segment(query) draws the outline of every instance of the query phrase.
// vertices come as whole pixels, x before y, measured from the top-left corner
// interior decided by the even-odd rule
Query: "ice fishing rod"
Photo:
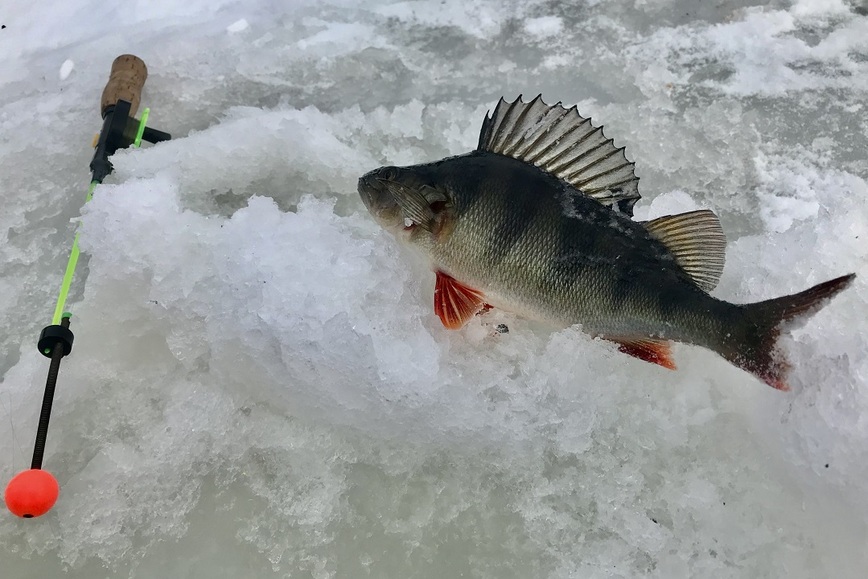
[[[50,417],[61,360],[72,351],[74,336],[70,328],[71,314],[64,309],[79,257],[79,232],[75,236],[60,290],[51,324],[42,330],[37,345],[39,352],[51,360],[49,368],[30,469],[20,472],[11,479],[5,490],[4,499],[9,510],[19,517],[30,518],[44,515],[55,503],[59,494],[59,485],[54,476],[42,469],[42,464]],[[114,170],[108,158],[119,149],[140,146],[142,140],[154,143],[171,139],[172,135],[146,126],[150,109],[144,108],[140,119],[135,119],[147,73],[147,67],[139,57],[127,54],[117,57],[112,64],[110,76],[101,96],[100,112],[103,119],[102,128],[94,143],[95,151],[90,166],[92,177],[85,202],[90,201],[95,188]]]

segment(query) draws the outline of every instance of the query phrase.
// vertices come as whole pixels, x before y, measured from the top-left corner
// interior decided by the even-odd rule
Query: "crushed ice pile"
[[[34,349],[37,333],[48,322],[75,227],[81,227],[84,256],[71,302],[77,345],[62,367],[45,463],[62,485],[59,502],[47,517],[26,521],[0,514],[2,577],[584,577],[862,577],[868,561],[868,287],[868,115],[868,10],[857,2],[809,0],[765,8],[737,2],[516,2],[477,0],[317,3],[135,2],[113,12],[94,0],[44,1],[0,10],[0,136],[3,209],[0,213],[0,480],[28,467],[47,363]],[[791,394],[776,392],[706,350],[675,346],[676,373],[632,359],[574,329],[553,332],[497,311],[457,333],[444,330],[432,313],[433,274],[372,223],[355,192],[357,176],[379,165],[423,162],[472,149],[483,115],[500,97],[541,93],[591,114],[637,163],[643,195],[638,218],[705,207],[718,211],[729,239],[726,270],[716,296],[737,302],[786,294],[854,270],[855,285],[782,343],[794,363]],[[142,56],[151,71],[143,96],[155,127],[174,133],[174,141],[114,156],[115,172],[82,211],[100,92],[113,57],[126,51]]]

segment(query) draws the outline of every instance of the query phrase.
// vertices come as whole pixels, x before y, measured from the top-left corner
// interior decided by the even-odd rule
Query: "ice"
[[[246,19],[242,18],[234,22],[228,26],[226,30],[231,34],[239,33],[245,30],[250,26]]]
[[[650,204],[637,207],[634,213],[634,218],[638,220],[648,220],[667,215],[673,215],[697,210],[702,208],[702,205],[696,202],[689,193],[681,190],[673,190],[659,195],[652,200]]]
[[[545,16],[537,18],[531,18],[525,21],[524,28],[531,36],[546,37],[554,36],[562,32],[563,28],[563,20],[556,16]]]
[[[717,24],[695,34],[693,25],[661,29],[639,43],[639,49],[648,56],[655,52],[668,64],[667,69],[682,82],[690,81],[698,86],[712,87],[725,94],[744,95],[780,96],[789,91],[804,91],[821,88],[855,92],[865,90],[866,62],[859,56],[868,50],[868,23],[863,15],[857,16],[841,2],[799,2],[790,10],[768,10],[758,7],[747,8],[730,21]]]
[[[512,17],[516,17],[515,7],[507,13],[499,4],[476,0],[442,0],[437,4],[433,4],[427,0],[411,0],[402,2],[386,3],[374,9],[379,14],[406,22],[425,26],[435,29],[439,27],[455,27],[474,38],[482,40],[491,38],[500,32],[502,26]]]
[[[868,19],[857,3],[809,1],[768,7],[659,0],[631,4],[467,1],[238,3],[234,2],[134,2],[117,11],[90,0],[10,5],[0,17],[5,60],[0,70],[0,167],[4,208],[0,216],[0,480],[28,466],[48,361],[35,351],[36,336],[49,320],[75,228],[80,226],[83,257],[69,302],[76,346],[61,368],[45,463],[61,484],[60,500],[48,516],[26,521],[0,515],[2,577],[709,577],[862,577],[868,560],[868,388],[866,124],[864,118]],[[500,98],[541,94],[549,102],[577,103],[635,163],[643,198],[635,208],[638,220],[707,207],[719,215],[728,238],[727,263],[715,297],[742,303],[779,296],[855,270],[856,283],[780,344],[793,364],[790,394],[774,391],[705,349],[675,345],[676,373],[635,360],[575,329],[555,330],[494,310],[459,332],[446,332],[432,312],[433,273],[419,256],[401,247],[369,217],[356,192],[357,177],[380,165],[430,161],[473,149],[483,116]],[[113,156],[115,172],[82,210],[100,95],[113,58],[126,51],[143,57],[150,70],[141,105],[151,107],[150,125],[174,134],[174,140]]]
[[[60,80],[66,80],[69,76],[74,68],[74,61],[68,59],[63,62],[59,71],[59,76]]]

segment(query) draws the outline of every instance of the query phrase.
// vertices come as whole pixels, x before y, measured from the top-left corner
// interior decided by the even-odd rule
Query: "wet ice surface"
[[[762,9],[736,3],[516,3],[421,0],[395,3],[310,3],[290,9],[227,2],[137,3],[108,14],[99,2],[39,3],[0,14],[5,61],[0,70],[0,166],[4,211],[0,212],[0,323],[0,473],[4,482],[28,464],[47,362],[35,350],[35,337],[49,319],[86,187],[98,99],[113,57],[125,51],[141,55],[151,70],[142,103],[152,107],[152,125],[175,134],[174,141],[115,156],[115,171],[81,217],[84,261],[73,294],[75,352],[63,364],[45,464],[61,482],[61,498],[49,516],[28,521],[0,515],[0,553],[4,577],[240,577],[633,577],[860,577],[864,569],[868,486],[866,243],[868,236],[865,91],[868,80],[868,19],[858,3],[801,2]],[[442,330],[431,309],[433,275],[372,222],[354,191],[357,177],[378,165],[423,162],[472,149],[484,113],[500,98],[541,93],[593,116],[639,165],[641,218],[709,206],[720,214],[729,239],[726,270],[715,296],[746,302],[791,292],[853,270],[862,277],[803,328],[782,341],[794,364],[789,395],[776,392],[703,349],[675,346],[677,373],[636,361],[573,330],[553,332],[497,311],[455,333]]]

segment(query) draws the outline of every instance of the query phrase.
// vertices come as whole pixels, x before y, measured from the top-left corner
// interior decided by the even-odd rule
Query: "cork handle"
[[[110,77],[102,94],[100,112],[104,116],[107,108],[116,104],[118,100],[124,100],[131,103],[130,116],[134,116],[140,103],[141,92],[147,77],[147,67],[141,59],[133,55],[125,54],[116,58],[112,64]]]

